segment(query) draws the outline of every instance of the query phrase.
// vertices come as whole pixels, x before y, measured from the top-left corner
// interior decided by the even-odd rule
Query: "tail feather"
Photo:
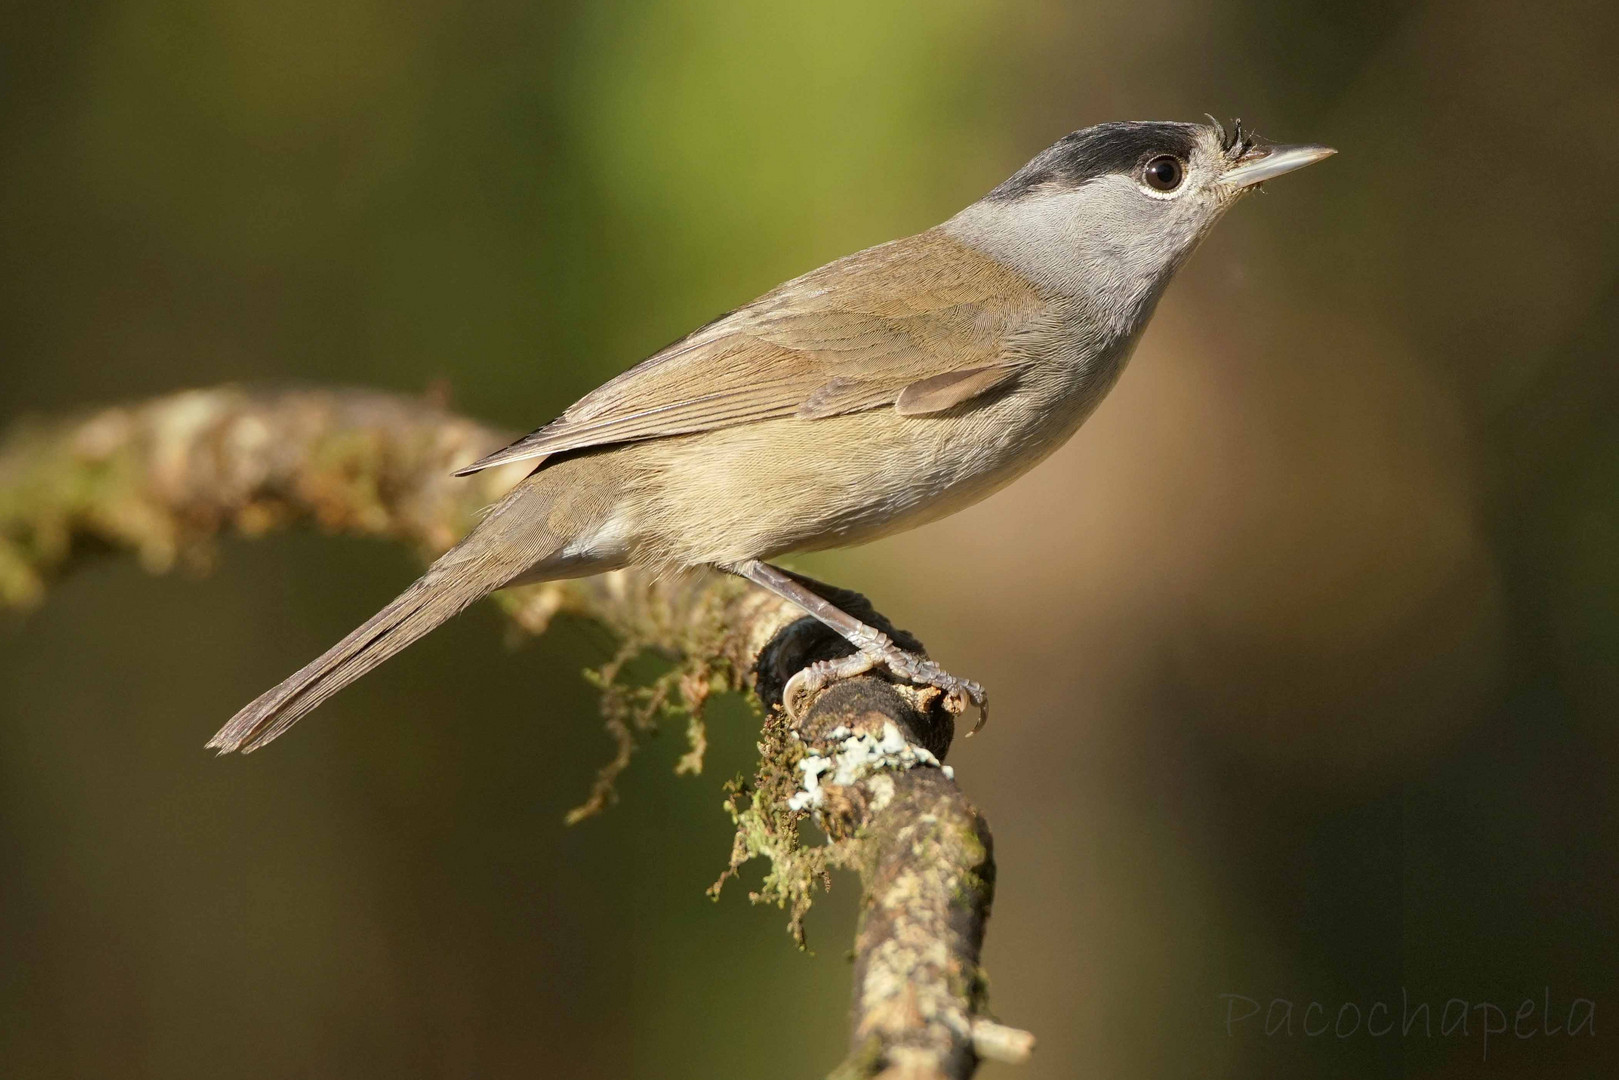
[[[484,596],[521,578],[528,581],[593,572],[622,564],[622,559],[610,546],[597,553],[586,542],[615,504],[622,477],[609,461],[565,460],[534,474],[507,493],[459,544],[444,554],[402,594],[325,653],[241,710],[206,744],[220,753],[251,752],[271,742],[312,709]]]
[[[243,708],[206,745],[220,753],[251,752],[271,742],[312,709],[487,594],[507,583],[511,569],[494,567],[486,563],[457,560],[446,565],[447,555],[387,606],[315,660]]]

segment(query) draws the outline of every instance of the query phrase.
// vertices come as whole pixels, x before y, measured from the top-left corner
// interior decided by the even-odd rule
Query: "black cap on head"
[[[990,192],[987,199],[1010,200],[1022,197],[1050,183],[1071,188],[1102,175],[1131,172],[1145,157],[1166,152],[1187,161],[1204,129],[1198,125],[1175,122],[1107,122],[1071,133],[1038,155],[1020,170]]]

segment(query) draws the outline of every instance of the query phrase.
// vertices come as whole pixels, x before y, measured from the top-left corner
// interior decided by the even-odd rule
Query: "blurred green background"
[[[208,383],[353,383],[416,392],[442,381],[465,412],[524,430],[683,331],[822,261],[941,221],[1066,131],[1103,120],[1241,115],[1266,136],[1336,145],[1341,155],[1239,206],[1178,280],[1117,391],[1067,449],[990,502],[916,533],[799,565],[866,593],[947,663],[993,688],[998,719],[952,761],[994,827],[1001,875],[987,952],[995,1010],[1041,1037],[1034,1063],[986,1078],[1609,1076],[1619,1059],[1619,363],[1619,10],[1608,0],[1287,3],[1283,0],[762,4],[368,0],[0,2],[0,421]],[[0,621],[0,1074],[9,1077],[786,1077],[819,1075],[843,1054],[855,883],[846,878],[811,918],[812,957],[794,952],[777,911],[702,896],[729,850],[718,784],[751,764],[754,721],[735,701],[716,712],[706,774],[674,779],[675,737],[639,757],[609,815],[568,830],[560,822],[611,750],[579,672],[611,651],[602,631],[575,621],[514,652],[492,607],[478,608],[343,695],[267,755],[215,762],[201,743],[234,710],[366,617],[414,574],[407,552],[302,534],[226,547],[213,576],[148,578],[129,559],[91,566],[30,616]],[[1409,999],[1499,1004],[1595,1001],[1594,1035],[1481,1038],[1476,1011],[1467,1037],[1265,1036],[1257,1017],[1227,1033],[1221,996],[1398,1006]]]

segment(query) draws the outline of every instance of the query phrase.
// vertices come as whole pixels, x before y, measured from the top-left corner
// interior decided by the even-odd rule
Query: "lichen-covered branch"
[[[953,735],[952,717],[938,706],[938,693],[864,676],[830,686],[794,726],[795,739],[806,748],[798,766],[806,781],[796,801],[812,807],[842,864],[858,869],[864,889],[855,949],[851,1053],[834,1077],[918,1080],[970,1076],[981,1057],[1021,1062],[1033,1048],[1031,1035],[995,1023],[985,1015],[986,986],[978,959],[993,896],[995,871],[988,825],[955,784],[952,771],[941,762]]]
[[[641,731],[671,716],[685,716],[692,746],[681,771],[701,769],[703,704],[714,690],[752,690],[766,711],[759,775],[732,791],[730,805],[739,828],[730,868],[761,854],[773,868],[757,897],[790,907],[796,931],[815,885],[833,866],[858,869],[865,891],[855,962],[853,1052],[837,1076],[968,1077],[981,1057],[1022,1060],[1032,1040],[987,1019],[978,957],[995,881],[989,831],[941,763],[953,735],[953,718],[937,703],[937,693],[866,676],[832,685],[792,724],[778,707],[785,680],[806,664],[847,651],[849,646],[781,600],[722,574],[659,580],[630,571],[506,590],[498,598],[518,626],[538,633],[562,610],[601,621],[624,642],[619,656],[595,674],[618,751],[576,817],[604,807]],[[226,531],[253,536],[296,524],[402,541],[429,557],[447,548],[528,468],[525,464],[454,480],[449,473],[502,443],[506,434],[457,416],[431,401],[360,390],[248,391],[230,387],[186,392],[66,419],[19,424],[0,444],[0,608],[40,604],[51,581],[98,552],[132,551],[149,570],[209,565],[214,539]],[[618,677],[624,660],[648,649],[669,659],[669,670],[648,686],[626,687]],[[893,630],[860,596],[810,583],[853,613]],[[812,812],[829,837],[826,845],[806,848],[798,840],[798,821]]]

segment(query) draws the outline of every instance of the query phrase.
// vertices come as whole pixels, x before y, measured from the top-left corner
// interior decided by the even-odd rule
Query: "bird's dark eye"
[[[1184,167],[1178,159],[1170,155],[1161,155],[1150,160],[1146,165],[1144,171],[1144,180],[1148,186],[1158,191],[1167,192],[1172,191],[1179,187],[1184,178]]]

